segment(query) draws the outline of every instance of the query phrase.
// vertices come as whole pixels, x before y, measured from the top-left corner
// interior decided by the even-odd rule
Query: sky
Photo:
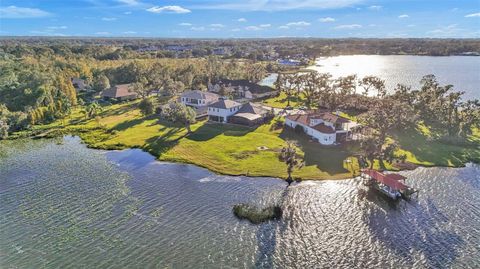
[[[0,0],[0,36],[71,36],[130,37],[201,38],[264,38],[287,37],[312,37],[331,38],[350,37],[375,38],[416,37],[447,38],[480,38],[480,0],[244,0],[190,0],[174,1],[152,0]]]

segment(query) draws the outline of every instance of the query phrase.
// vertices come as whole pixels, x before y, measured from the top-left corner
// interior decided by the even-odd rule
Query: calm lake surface
[[[195,166],[157,162],[152,156],[137,149],[121,151],[102,151],[85,148],[78,138],[67,137],[63,139],[7,141],[0,143],[0,268],[349,268],[480,268],[480,167],[474,164],[460,169],[437,168],[422,168],[404,173],[409,177],[409,184],[421,190],[419,198],[410,202],[390,203],[355,180],[313,182],[307,181],[290,187],[283,197],[286,184],[279,179],[220,176]],[[242,202],[264,205],[280,202],[284,209],[284,219],[257,225],[235,219],[231,211],[232,205]]]
[[[434,74],[442,85],[449,84],[454,85],[456,90],[461,91],[465,91],[465,99],[480,99],[480,57],[470,56],[455,56],[441,57],[419,56],[400,56],[394,55],[390,56],[370,55],[357,55],[353,56],[339,56],[335,57],[319,58],[314,66],[308,68],[323,73],[331,73],[334,78],[355,74],[361,78],[370,75],[377,76],[385,80],[387,85],[387,90],[392,90],[398,83],[403,84],[418,88],[421,78],[425,75]],[[266,77],[260,84],[269,85],[273,85],[277,75]]]

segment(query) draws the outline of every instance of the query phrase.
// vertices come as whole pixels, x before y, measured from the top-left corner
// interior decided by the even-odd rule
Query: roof
[[[101,95],[104,97],[114,98],[118,98],[130,96],[135,96],[138,94],[129,89],[131,84],[121,84],[112,87],[103,91]]]
[[[350,122],[350,120],[346,118],[334,114],[330,112],[322,112],[320,113],[316,113],[316,114],[311,116],[311,118],[316,119],[321,119],[328,122],[335,123],[346,123]]]
[[[395,180],[394,178],[398,178],[403,177],[403,176],[396,174],[390,174],[386,175],[378,171],[370,169],[366,169],[362,171],[362,172],[370,176],[370,177],[378,182],[382,183],[386,185],[395,190],[403,190],[408,188],[408,186],[407,186],[400,181],[399,180]]]
[[[212,107],[222,109],[227,109],[235,107],[242,105],[241,104],[235,101],[229,100],[221,99],[209,105],[209,107]]]
[[[273,91],[275,90],[271,87],[263,85],[256,84],[244,79],[245,80],[235,80],[223,79],[219,81],[215,84],[222,84],[226,86],[230,86],[235,87],[241,86],[248,87],[248,90],[253,94],[259,94]]]
[[[262,115],[268,113],[268,109],[264,108],[263,106],[259,104],[256,104],[249,102],[242,106],[238,112],[239,113],[248,113]]]
[[[335,131],[332,127],[328,126],[324,125],[326,124],[321,123],[314,126],[309,126],[312,128],[322,133],[328,134],[332,134],[336,132]]]
[[[258,114],[246,113],[237,113],[231,117],[239,117],[244,118],[251,121],[261,118],[262,118],[262,116]]]
[[[384,176],[390,179],[399,181],[400,180],[405,180],[406,178],[405,176],[398,174],[390,173],[392,174],[387,174]]]
[[[183,97],[195,99],[203,99],[215,101],[218,100],[219,96],[219,95],[216,94],[211,92],[206,92],[198,90],[190,90],[182,93],[181,97]]]
[[[307,114],[290,114],[292,115],[287,115],[286,118],[293,121],[297,122],[304,125],[309,125],[309,115]]]

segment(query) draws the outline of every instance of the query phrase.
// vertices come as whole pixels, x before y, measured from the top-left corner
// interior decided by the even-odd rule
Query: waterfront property
[[[137,93],[134,92],[131,88],[131,84],[119,84],[105,90],[101,93],[101,97],[104,99],[113,99],[119,101],[132,100],[137,98]]]
[[[205,92],[198,90],[190,90],[182,93],[180,98],[180,102],[188,106],[195,108],[197,116],[203,116],[207,115],[207,107],[211,104],[219,100],[219,95],[211,92]]]
[[[321,144],[326,145],[332,145],[353,139],[352,128],[358,124],[345,118],[327,111],[308,111],[310,112],[288,115],[286,116],[285,125],[291,128],[299,128],[296,126],[300,126],[306,134],[310,136]]]
[[[380,172],[372,169],[364,169],[361,174],[362,178],[367,179],[371,182],[368,182],[377,190],[391,199],[396,200],[400,198],[409,199],[411,195],[418,191],[406,185],[405,182],[406,177],[399,174],[394,173],[386,174]]]
[[[219,123],[224,123],[228,122],[229,117],[237,113],[241,107],[243,105],[242,104],[232,100],[222,99],[219,100],[209,105],[208,106],[207,115],[208,113],[208,118],[210,121],[221,122]]]

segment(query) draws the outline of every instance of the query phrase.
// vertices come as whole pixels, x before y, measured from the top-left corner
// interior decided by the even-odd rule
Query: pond
[[[367,189],[356,179],[336,181],[306,181],[292,186],[285,192],[286,183],[277,179],[222,176],[191,165],[158,162],[149,154],[137,149],[118,151],[103,151],[86,148],[76,136],[50,140],[21,140],[0,142],[0,268],[273,268],[335,268],[356,267],[383,268],[388,267],[411,268],[480,267],[480,205],[480,168],[477,164],[458,169],[444,168],[421,168],[403,173],[409,178],[407,183],[421,190],[418,198],[408,202],[391,203],[375,192]],[[282,204],[284,211],[283,219],[256,225],[236,219],[232,213],[232,206],[238,203],[248,203],[258,205]]]

